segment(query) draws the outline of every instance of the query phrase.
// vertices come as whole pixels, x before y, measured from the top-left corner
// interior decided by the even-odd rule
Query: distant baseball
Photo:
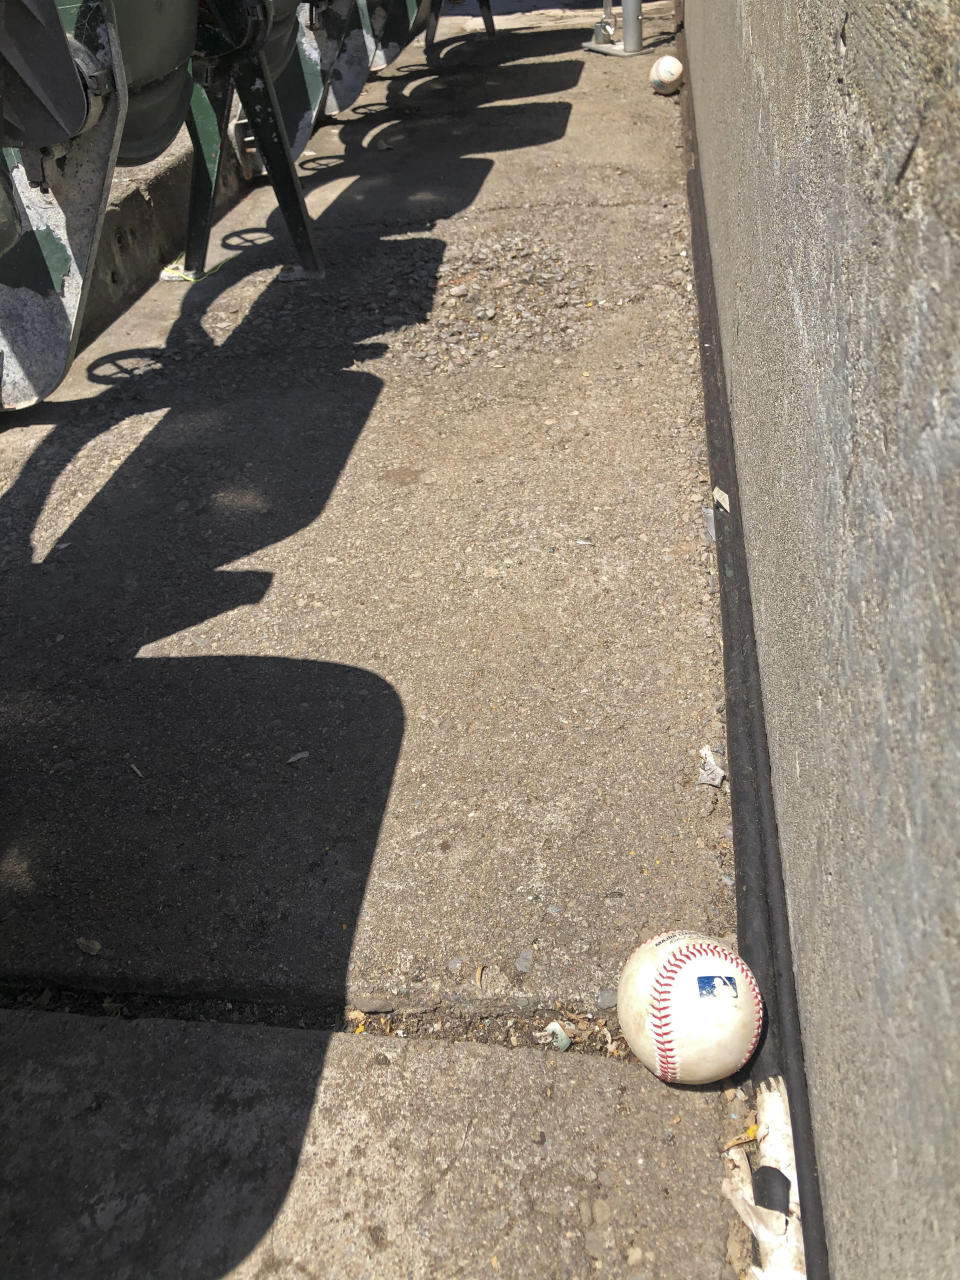
[[[675,56],[665,55],[655,61],[650,72],[650,83],[657,92],[663,94],[671,94],[677,91],[682,83],[683,71],[683,65]]]
[[[619,978],[617,1006],[621,1029],[631,1049],[649,1070],[668,1083],[707,1084],[726,1078],[744,1066],[756,1048],[763,1022],[762,998],[753,972],[734,952],[714,940],[697,933],[678,931],[658,935],[639,946],[626,961]]]

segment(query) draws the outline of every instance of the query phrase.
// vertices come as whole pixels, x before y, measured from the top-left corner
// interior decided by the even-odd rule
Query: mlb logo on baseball
[[[746,1064],[758,1044],[763,1022],[763,1003],[754,975],[742,959],[726,947],[703,935],[687,932],[674,932],[654,937],[635,950],[625,963],[619,979],[617,1006],[622,1031],[631,1049],[645,1066],[663,1080],[672,1083],[707,1084],[729,1077]]]
[[[700,999],[716,997],[722,993],[735,999],[738,998],[736,979],[730,975],[710,975],[706,976],[697,976],[697,982]]]

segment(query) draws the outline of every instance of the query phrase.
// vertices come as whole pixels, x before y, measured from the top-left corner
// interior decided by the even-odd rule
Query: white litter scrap
[[[720,507],[725,511],[729,513],[730,509],[729,500],[727,493],[718,487],[714,487],[712,491],[712,495],[715,505]]]
[[[699,750],[701,763],[697,780],[697,785],[707,785],[720,788],[726,775],[724,770],[717,762],[710,747],[706,745]]]
[[[549,1044],[553,1048],[562,1052],[568,1049],[573,1041],[562,1024],[557,1021],[551,1021],[543,1031],[533,1033],[533,1038],[539,1043],[545,1045]],[[570,1031],[574,1030],[571,1024]]]
[[[750,1162],[742,1146],[726,1151],[725,1158],[727,1171],[721,1189],[756,1240],[761,1264],[750,1267],[749,1280],[804,1280],[806,1276],[792,1131],[784,1083],[780,1076],[760,1083],[756,1094],[757,1144],[756,1165],[775,1168],[789,1180],[789,1205],[787,1214],[755,1204]]]

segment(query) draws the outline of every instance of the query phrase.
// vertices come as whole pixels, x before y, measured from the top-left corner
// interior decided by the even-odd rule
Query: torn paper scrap
[[[696,785],[707,785],[715,787],[720,787],[726,775],[724,770],[717,762],[709,746],[703,746],[699,752],[701,763]]]

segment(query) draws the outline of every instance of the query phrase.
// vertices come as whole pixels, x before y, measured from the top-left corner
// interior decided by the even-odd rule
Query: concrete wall
[[[939,1279],[958,1273],[960,1057],[958,931],[960,804],[960,4],[946,0],[686,0],[687,40],[732,410],[804,1035],[834,1277]]]

